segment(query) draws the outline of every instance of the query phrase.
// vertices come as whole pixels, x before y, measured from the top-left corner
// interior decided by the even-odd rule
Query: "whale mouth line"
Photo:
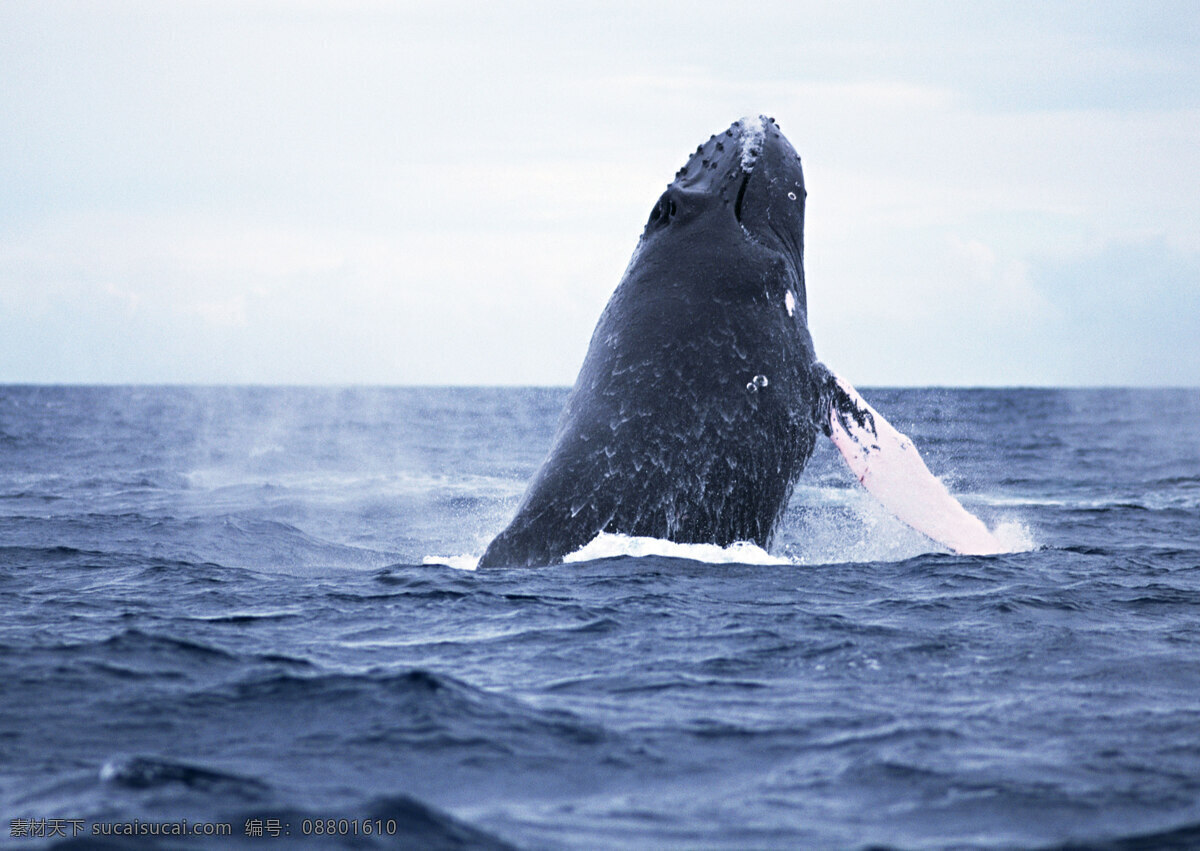
[[[735,217],[740,224],[742,221],[742,206],[744,198],[751,175],[750,171],[743,174],[741,182],[736,198],[734,208]]]

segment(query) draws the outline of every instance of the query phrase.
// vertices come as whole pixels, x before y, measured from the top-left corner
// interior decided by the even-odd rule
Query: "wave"
[[[399,794],[374,798],[362,804],[335,808],[269,804],[251,809],[235,806],[213,815],[207,823],[229,824],[232,833],[219,837],[182,835],[161,840],[149,835],[123,836],[118,833],[98,840],[86,834],[51,844],[52,849],[142,849],[165,849],[225,847],[256,848],[272,844],[272,839],[282,843],[281,847],[354,848],[417,848],[444,851],[467,849],[483,851],[515,851],[515,846],[496,835],[410,795]],[[113,766],[113,775],[132,777],[137,790],[175,783],[205,791],[223,791],[232,798],[242,797],[249,803],[262,796],[258,782],[193,766],[142,758]],[[108,816],[102,820],[109,825],[141,827],[164,822],[161,816],[133,818],[124,813],[118,820]],[[178,820],[165,821],[168,827],[176,827]],[[150,785],[139,785],[149,777]],[[97,825],[102,819],[87,820]]]
[[[340,808],[335,813],[325,806],[320,809],[298,808],[271,808],[232,813],[227,820],[238,828],[248,824],[265,824],[272,820],[292,827],[285,844],[289,847],[294,843],[326,848],[418,848],[433,851],[464,851],[469,848],[484,851],[515,851],[515,846],[496,835],[408,794],[396,794],[372,799],[359,806]],[[255,848],[271,844],[271,834],[266,833],[259,837],[241,840],[246,847]],[[372,834],[362,833],[362,826],[368,824]],[[351,824],[356,821],[357,829],[351,829]]]
[[[1113,851],[1194,851],[1200,847],[1200,822],[1194,822],[1163,830],[1099,839],[1082,839],[1070,841],[1061,845],[1045,846],[1041,851]]]
[[[250,678],[193,695],[188,702],[211,711],[230,711],[258,718],[270,716],[284,706],[294,720],[302,716],[311,718],[317,727],[324,727],[323,718],[340,717],[344,721],[338,732],[347,743],[428,748],[467,746],[497,754],[526,756],[583,744],[596,744],[609,737],[604,729],[584,722],[568,711],[538,709],[515,698],[481,689],[449,676],[419,668],[396,673],[374,671],[361,674],[336,673],[313,675],[277,674]]]
[[[257,779],[219,771],[191,764],[152,757],[139,756],[130,758],[120,758],[107,761],[99,771],[100,781],[133,789],[144,790],[173,785],[210,792],[217,791],[232,793],[244,798],[254,799],[262,796],[268,789],[267,784]]]
[[[240,653],[192,640],[144,632],[138,629],[128,629],[92,641],[68,642],[38,647],[19,647],[0,645],[0,649],[8,655],[6,669],[9,674],[18,676],[51,664],[57,672],[57,679],[47,681],[46,688],[61,695],[67,688],[63,683],[68,676],[78,676],[80,687],[104,688],[103,680],[176,684],[206,682],[244,675],[247,670],[257,671],[257,676],[283,671],[307,671],[312,664],[303,659],[276,653]]]

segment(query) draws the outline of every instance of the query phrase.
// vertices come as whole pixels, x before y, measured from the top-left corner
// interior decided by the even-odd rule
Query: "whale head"
[[[744,243],[740,248],[773,254],[794,272],[795,299],[804,308],[803,230],[806,193],[800,157],[771,117],[745,117],[699,146],[679,171],[653,208],[642,236],[643,248],[659,239],[715,238]]]

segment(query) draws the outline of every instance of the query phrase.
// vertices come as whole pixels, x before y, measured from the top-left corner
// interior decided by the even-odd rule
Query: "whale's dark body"
[[[742,120],[698,148],[655,205],[628,269],[600,319],[548,455],[525,494],[514,519],[489,545],[479,566],[553,564],[604,531],[684,542],[727,544],[742,540],[768,546],[821,427],[824,368],[817,362],[807,326],[803,260],[804,183],[799,156],[770,118]]]

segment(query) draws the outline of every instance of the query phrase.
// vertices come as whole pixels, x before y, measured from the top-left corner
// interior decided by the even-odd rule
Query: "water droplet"
[[[746,388],[747,392],[752,394],[757,393],[758,387],[753,380],[747,383]]]
[[[788,199],[794,201],[798,198],[795,192],[790,191],[787,193]]]
[[[767,387],[769,383],[768,379],[765,375],[759,374],[754,376],[752,383],[758,387],[763,388]]]

